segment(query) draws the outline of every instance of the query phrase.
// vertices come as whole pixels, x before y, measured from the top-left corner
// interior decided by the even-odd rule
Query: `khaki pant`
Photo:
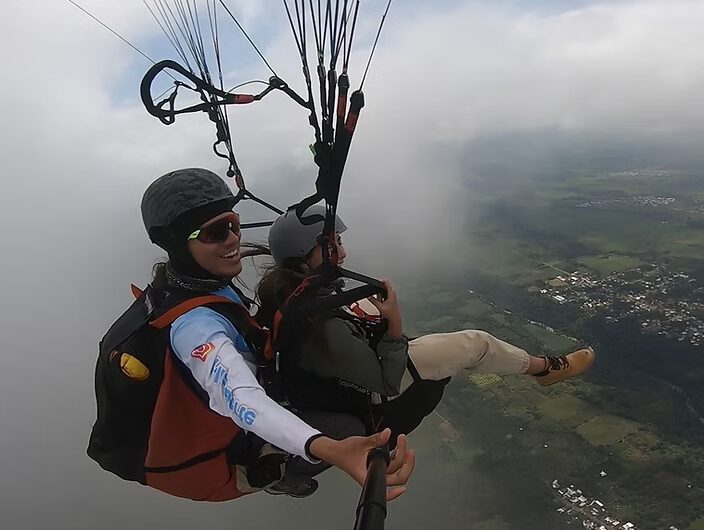
[[[419,337],[409,342],[408,354],[422,379],[437,381],[456,374],[463,370],[468,370],[475,373],[491,373],[499,375],[512,375],[525,373],[529,366],[529,354],[521,349],[480,330],[464,330],[455,332],[431,334]],[[375,306],[365,299],[358,302],[361,309],[371,315],[378,315],[379,313]],[[401,393],[413,383],[413,376],[407,369],[401,381]]]
[[[456,332],[425,335],[410,341],[408,353],[421,378],[429,380],[440,380],[464,370],[468,370],[475,373],[492,373],[500,375],[524,374],[529,367],[529,354],[521,349],[497,338],[486,332],[478,330],[464,330]],[[401,384],[401,393],[413,383],[413,378],[408,369],[404,374]]]

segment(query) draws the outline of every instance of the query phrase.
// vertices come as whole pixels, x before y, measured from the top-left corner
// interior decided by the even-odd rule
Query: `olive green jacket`
[[[386,334],[380,340],[375,350],[371,348],[362,330],[352,322],[339,318],[332,318],[322,322],[325,347],[311,338],[305,341],[301,350],[300,367],[322,378],[335,378],[352,384],[366,390],[390,397],[399,394],[402,377],[407,365],[408,355],[408,340],[405,336],[399,339],[393,338]]]

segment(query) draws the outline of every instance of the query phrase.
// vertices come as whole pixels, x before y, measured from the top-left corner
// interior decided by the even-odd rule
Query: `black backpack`
[[[105,469],[124,479],[145,484],[145,471],[159,471],[145,467],[151,421],[163,377],[164,363],[169,346],[168,327],[180,316],[196,307],[208,306],[224,315],[236,325],[254,351],[262,351],[268,334],[256,325],[244,307],[226,298],[212,294],[172,291],[165,293],[149,286],[143,291],[133,287],[136,300],[112,325],[101,341],[95,372],[95,390],[97,406],[97,419],[92,429],[87,450],[88,455]],[[190,375],[186,367],[182,366],[182,374],[189,387],[208,404],[207,394]],[[243,432],[226,451],[235,457],[240,454],[245,458],[247,440]],[[200,461],[217,455],[200,455]]]

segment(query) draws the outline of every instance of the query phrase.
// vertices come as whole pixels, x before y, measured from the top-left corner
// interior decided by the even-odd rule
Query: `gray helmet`
[[[141,209],[144,225],[152,240],[159,239],[159,233],[172,224],[181,215],[201,207],[222,201],[227,209],[232,209],[237,202],[231,190],[221,177],[211,171],[200,168],[189,168],[177,170],[166,174],[157,179],[148,187],[143,196],[141,204]]]
[[[286,259],[304,257],[318,244],[317,239],[322,233],[325,223],[321,221],[310,225],[304,225],[298,218],[294,209],[290,209],[285,213],[278,217],[270,229],[268,239],[269,246],[273,259],[277,265],[282,265]],[[304,217],[317,214],[325,217],[325,207],[321,205],[314,205],[305,210]],[[340,233],[344,232],[347,228],[339,216],[336,216],[335,225],[335,232]]]

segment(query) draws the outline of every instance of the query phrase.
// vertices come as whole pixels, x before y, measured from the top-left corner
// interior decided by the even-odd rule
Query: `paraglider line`
[[[166,10],[168,6],[164,6],[161,0],[154,0],[155,6],[159,12],[165,25],[169,30],[173,40],[177,48],[177,51],[190,71],[192,72],[193,70],[190,65],[187,55],[180,41],[177,33],[174,24],[178,25],[176,21],[169,17]]]
[[[240,30],[250,43],[272,73],[274,76],[279,77],[277,73],[274,70],[255,44],[230,10],[224,2],[224,0],[219,0],[221,4]]]
[[[343,65],[343,72],[346,73],[348,69],[349,62],[351,54],[352,46],[356,25],[358,13],[360,2],[360,0],[357,0],[355,7],[351,30],[349,38],[347,50],[346,49]]]
[[[89,12],[84,8],[72,0],[66,0],[70,3],[82,11],[91,18],[97,22],[141,55],[155,65],[156,63],[154,60],[143,52],[138,48],[123,37],[118,33]]]
[[[156,15],[156,14],[153,10],[149,5],[146,0],[142,0],[146,8],[148,9],[152,16],[176,51],[185,62],[187,62],[184,54],[182,49],[179,49],[179,47],[172,37],[167,31],[165,27]]]
[[[254,84],[256,83],[263,84],[268,86],[271,84],[267,82],[262,80],[250,80],[252,81],[247,81],[234,86],[227,91],[228,94],[237,89],[250,84]]]
[[[367,63],[359,90],[361,91],[367,75],[371,62],[373,56],[381,33],[383,26],[391,4],[392,0],[388,0],[388,2],[384,13],[382,17],[378,31]]]

